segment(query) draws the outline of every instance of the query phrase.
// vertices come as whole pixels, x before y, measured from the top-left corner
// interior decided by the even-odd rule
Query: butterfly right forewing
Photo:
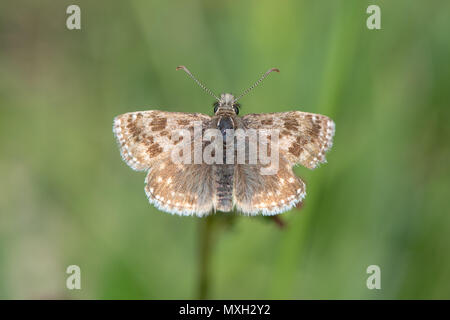
[[[291,112],[256,114],[250,114],[243,117],[242,122],[245,129],[270,130],[277,130],[279,137],[277,144],[279,152],[277,173],[269,175],[261,174],[262,165],[243,165],[237,164],[235,169],[234,200],[237,209],[247,214],[257,214],[270,215],[280,213],[288,210],[303,200],[306,195],[306,187],[304,182],[294,174],[292,167],[298,163],[313,170],[319,163],[325,162],[325,153],[331,146],[334,133],[334,122],[325,116],[316,114],[295,111]]]
[[[332,147],[332,141],[335,131],[335,124],[331,119],[323,115],[297,111],[290,112],[271,113],[257,114],[248,114],[243,117],[243,122],[247,128],[268,129],[280,129],[279,141],[280,151],[289,162],[292,165],[300,164],[310,169],[314,169],[321,163],[326,162],[325,153]]]
[[[333,121],[326,116],[298,111],[247,115],[242,118],[238,117],[239,104],[236,102],[258,85],[273,71],[280,72],[275,68],[270,69],[250,87],[236,98],[232,94],[224,93],[219,97],[197,80],[185,66],[179,66],[176,70],[183,70],[202,88],[216,99],[213,118],[206,115],[177,112],[167,112],[155,110],[126,113],[115,118],[113,129],[123,160],[134,170],[147,171],[145,191],[150,202],[161,210],[182,215],[192,215],[203,216],[214,211],[230,212],[235,208],[245,214],[253,215],[258,214],[270,215],[280,213],[290,209],[305,197],[305,183],[293,173],[292,167],[298,163],[312,170],[325,161],[325,153],[331,148],[335,125]],[[256,145],[250,136],[254,129],[259,131],[258,135],[264,135],[264,131],[271,131],[267,140],[257,142],[258,150],[246,148],[244,153],[239,152],[242,148]],[[233,143],[224,145],[224,137],[240,138],[239,134],[226,132],[231,129],[241,129],[247,142],[234,143],[237,149],[233,148]],[[209,140],[201,139],[209,128],[218,134]],[[270,158],[270,163],[263,161],[252,163],[252,156],[257,154],[264,159]],[[233,158],[235,154],[245,154],[244,161]],[[267,146],[270,150],[270,157],[261,155],[260,151],[266,151]],[[182,152],[184,161],[175,161],[174,156],[179,160]],[[183,130],[183,139],[178,135]],[[216,162],[208,162],[212,157]],[[178,138],[173,137],[174,132]]]

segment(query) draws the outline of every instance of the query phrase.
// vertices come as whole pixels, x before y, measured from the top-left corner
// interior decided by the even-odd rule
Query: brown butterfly
[[[312,170],[325,161],[325,154],[331,147],[335,129],[335,123],[327,116],[297,111],[256,114],[249,114],[242,117],[238,116],[240,105],[236,102],[249,92],[273,71],[279,72],[279,69],[270,69],[253,85],[236,98],[229,93],[221,94],[219,98],[197,80],[186,67],[182,66],[176,68],[183,70],[201,87],[216,99],[214,106],[214,117],[197,113],[169,112],[154,110],[126,113],[115,118],[113,128],[123,160],[133,169],[139,171],[147,171],[145,191],[150,202],[160,210],[181,215],[190,215],[203,216],[217,211],[228,212],[236,209],[246,215],[273,215],[287,211],[303,200],[306,194],[305,183],[293,173],[292,166],[299,164]],[[213,149],[212,156],[219,160],[212,163],[193,161],[187,163],[174,161],[172,155],[176,148],[194,146],[191,150],[195,150],[195,141],[200,137],[199,151],[204,152],[213,145],[223,147],[223,151]],[[243,162],[236,156],[240,149],[228,151],[236,146],[234,133],[239,131],[245,134],[253,130],[277,132],[277,140],[271,134],[266,144],[259,144],[252,152],[250,139],[244,139]],[[261,169],[273,165],[259,162],[250,163],[249,158],[267,147],[270,151],[275,144],[277,149],[277,170],[272,174],[262,174]],[[217,130],[220,134],[209,140],[201,137],[210,130]],[[174,132],[187,132],[189,137],[182,141],[182,137],[174,138]],[[185,151],[191,160],[195,158],[194,151]]]

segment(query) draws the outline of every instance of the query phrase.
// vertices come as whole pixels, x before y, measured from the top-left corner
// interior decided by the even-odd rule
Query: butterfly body
[[[223,155],[223,164],[216,164],[214,167],[214,172],[216,184],[216,196],[217,194],[216,202],[214,206],[217,211],[228,212],[233,210],[234,169],[235,170],[234,163],[229,165],[230,159],[227,159],[227,134],[230,135],[236,130],[241,122],[236,113],[236,106],[233,106],[234,97],[230,94],[222,94],[214,116],[212,123],[216,124],[216,128],[222,133]],[[229,136],[229,139],[234,138]]]
[[[134,170],[147,172],[145,191],[150,202],[162,211],[182,215],[204,216],[217,211],[228,212],[236,210],[247,215],[273,215],[287,211],[303,200],[306,194],[306,187],[303,181],[294,174],[292,167],[299,164],[312,170],[325,161],[325,154],[331,147],[334,134],[334,122],[326,116],[298,111],[260,114],[248,114],[242,117],[238,116],[239,106],[232,94],[222,94],[215,104],[213,117],[197,113],[168,112],[156,110],[133,112],[120,115],[114,119],[113,130],[116,137],[123,160]],[[276,162],[251,161],[252,156],[261,154],[265,150],[269,150],[270,156],[275,158]],[[263,136],[263,132],[270,132],[269,139],[254,146],[251,133],[257,132],[256,137]],[[174,161],[174,154],[183,154],[183,161]],[[187,138],[175,134],[182,130]],[[208,138],[210,131],[219,133]],[[243,139],[239,140],[239,134],[244,135]]]

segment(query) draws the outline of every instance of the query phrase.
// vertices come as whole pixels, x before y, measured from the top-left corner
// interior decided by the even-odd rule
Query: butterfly
[[[148,172],[145,181],[145,192],[150,203],[162,211],[174,214],[202,217],[218,211],[229,212],[236,210],[246,215],[275,215],[289,210],[303,200],[306,195],[306,187],[304,181],[295,175],[292,169],[294,165],[301,165],[312,170],[325,161],[325,153],[331,148],[336,126],[331,119],[323,115],[297,111],[255,114],[247,114],[242,117],[238,116],[240,105],[236,102],[253,89],[272,72],[280,72],[274,68],[267,71],[258,81],[236,98],[231,94],[227,93],[217,96],[196,79],[186,67],[180,65],[176,70],[184,70],[198,85],[215,98],[213,116],[197,113],[171,112],[154,110],[125,113],[114,118],[113,129],[123,160],[134,170]],[[204,152],[211,144],[225,146],[222,155],[215,154],[220,161],[210,163],[194,161],[188,162],[173,161],[173,153],[176,148],[194,146],[196,139],[209,130],[215,130],[221,133],[210,141],[200,140],[199,149]],[[225,144],[234,139],[233,130],[240,131],[245,133],[253,130],[277,132],[277,140],[270,135],[268,142],[251,151],[244,151],[243,161],[239,162],[236,158],[237,151],[226,152],[237,143]],[[250,163],[249,157],[263,148],[269,148],[276,144],[277,150],[277,170],[272,174],[262,174],[261,170],[272,164]],[[188,139],[173,138],[173,133],[182,131],[188,133]],[[250,140],[244,138],[244,147],[251,149]],[[191,156],[194,152],[186,150],[185,155]]]

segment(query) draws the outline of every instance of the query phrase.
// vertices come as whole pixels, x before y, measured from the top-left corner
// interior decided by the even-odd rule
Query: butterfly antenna
[[[175,69],[178,70],[184,70],[199,86],[209,94],[215,98],[218,102],[220,100],[216,95],[199,81],[195,78],[189,70],[184,66],[179,66]]]
[[[280,72],[279,69],[275,68],[272,68],[266,72],[263,76],[250,87],[246,90],[239,96],[233,101],[236,101],[238,100],[247,94],[262,82],[270,73],[274,71],[276,72]]]

